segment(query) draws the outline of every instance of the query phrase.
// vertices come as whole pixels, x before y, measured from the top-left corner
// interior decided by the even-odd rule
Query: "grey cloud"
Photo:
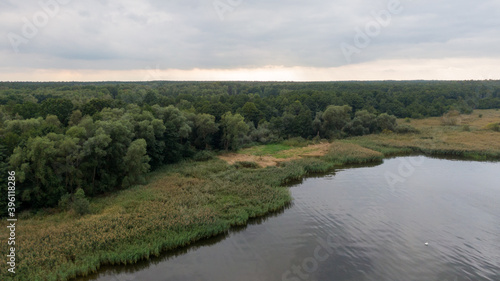
[[[60,12],[27,43],[20,45],[19,55],[13,52],[7,37],[9,31],[21,35],[22,17],[31,18],[35,12],[41,9],[37,1],[31,0],[22,2],[0,1],[0,30],[2,35],[0,43],[0,59],[4,65],[39,68],[110,69],[114,70],[141,69],[152,67],[187,69],[196,68],[225,68],[258,67],[267,65],[333,67],[348,64],[339,48],[342,42],[352,44],[357,28],[362,28],[374,18],[370,14],[384,9],[389,1],[349,0],[328,1],[324,0],[301,1],[297,0],[286,1],[242,0],[240,5],[226,14],[224,20],[220,20],[212,4],[216,1],[227,4],[227,0],[150,1],[128,1],[108,0],[74,1],[61,7]],[[500,34],[499,3],[494,0],[474,1],[417,1],[401,0],[404,10],[401,14],[393,15],[390,25],[381,29],[381,34],[373,38],[368,46],[353,56],[352,62],[366,62],[382,59],[460,57],[499,57],[498,51]]]

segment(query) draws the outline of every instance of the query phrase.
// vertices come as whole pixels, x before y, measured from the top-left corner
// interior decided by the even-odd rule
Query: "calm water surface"
[[[334,280],[338,281],[365,280],[423,280],[427,281],[500,280],[500,163],[446,160],[421,157],[401,157],[387,160],[379,166],[342,169],[325,176],[310,178],[291,188],[293,203],[282,212],[253,222],[246,227],[232,230],[229,234],[204,241],[192,247],[149,261],[130,266],[106,267],[86,280],[112,281],[209,280]]]

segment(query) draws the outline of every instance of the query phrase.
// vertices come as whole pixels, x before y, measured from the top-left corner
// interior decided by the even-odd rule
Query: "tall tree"
[[[208,149],[210,142],[210,136],[214,134],[218,131],[218,124],[215,123],[215,117],[211,115],[207,114],[198,114],[194,116],[193,124],[194,122],[194,130],[196,137],[193,143],[200,149]]]
[[[322,115],[323,121],[323,129],[327,136],[330,137],[336,136],[342,129],[351,119],[350,115],[351,111],[351,107],[347,105],[341,106],[329,105],[325,111]]]
[[[139,183],[144,183],[145,180],[144,175],[148,172],[150,167],[149,162],[150,158],[147,154],[147,145],[146,140],[142,139],[137,139],[131,143],[123,160],[125,168],[124,171],[125,177],[124,175],[123,185],[128,186]]]
[[[223,133],[222,140],[224,149],[227,150],[229,149],[234,150],[238,149],[244,136],[246,135],[249,130],[248,125],[244,121],[244,117],[239,114],[232,114],[231,112],[227,112],[227,113],[223,115],[221,121],[221,125]]]
[[[251,102],[246,102],[244,106],[240,109],[237,111],[248,121],[254,122],[254,126],[257,126],[259,121],[264,117],[263,113],[256,107],[255,103]]]
[[[55,115],[64,125],[68,124],[69,117],[73,110],[73,104],[71,100],[60,98],[57,99],[52,98],[44,100],[41,104],[41,111],[44,117],[48,115]]]

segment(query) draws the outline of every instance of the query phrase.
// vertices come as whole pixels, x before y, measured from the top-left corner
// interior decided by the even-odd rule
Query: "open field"
[[[189,244],[200,239],[226,232],[231,226],[245,224],[249,218],[263,215],[281,208],[292,200],[285,184],[298,180],[311,173],[324,172],[341,165],[382,161],[384,156],[396,154],[425,153],[440,155],[455,155],[466,158],[500,160],[500,133],[484,129],[489,124],[500,121],[500,112],[494,110],[478,111],[463,118],[458,126],[442,126],[439,118],[412,120],[410,124],[418,129],[421,133],[409,134],[396,134],[392,133],[357,137],[304,147],[262,146],[247,149],[230,156],[220,156],[228,162],[217,159],[201,162],[188,161],[168,166],[149,175],[149,184],[132,188],[91,200],[92,214],[79,217],[73,213],[47,209],[43,214],[22,213],[16,234],[23,239],[17,249],[18,258],[17,273],[13,280],[64,280],[95,271],[103,264],[133,263],[164,251]],[[238,161],[255,161],[266,168],[242,168],[232,164]],[[258,159],[269,159],[269,165],[260,164]],[[6,242],[7,232],[1,232],[0,239]],[[1,280],[11,280],[2,271]],[[1,255],[6,256],[6,247],[1,248]],[[250,157],[233,159],[229,157]]]
[[[231,164],[234,164],[238,162],[256,162],[260,167],[276,166],[283,162],[300,159],[306,157],[319,157],[327,154],[330,148],[330,144],[326,142],[325,143],[315,144],[296,148],[280,144],[274,144],[257,146],[241,150],[237,153],[229,153],[220,155],[219,158]]]
[[[476,159],[482,159],[500,157],[500,133],[487,128],[491,124],[500,123],[500,111],[492,110],[477,110],[473,114],[457,116],[457,125],[451,126],[443,126],[441,117],[411,120],[409,124],[419,130],[419,133],[405,134],[388,133],[349,138],[344,140],[335,140],[332,144],[326,143],[307,145],[303,147],[295,147],[279,144],[262,145],[240,150],[238,153],[229,153],[220,155],[219,158],[231,164],[239,162],[256,162],[260,167],[276,166],[284,162],[310,157],[319,157],[327,155],[331,151],[337,150],[339,154],[348,155],[360,148],[355,146],[345,147],[340,144],[353,144],[389,155],[411,153],[426,153],[440,155],[453,155]],[[405,120],[401,119],[397,123],[404,125],[408,125]]]
[[[500,111],[492,110],[478,110],[470,115],[461,115],[456,126],[446,126],[442,125],[441,118],[430,118],[419,120],[412,120],[410,124],[419,130],[421,133],[411,134],[381,134],[350,138],[342,141],[360,145],[387,154],[393,154],[414,152],[419,153],[425,153],[437,155],[452,155],[459,156],[471,159],[483,159],[500,158],[500,133],[486,128],[489,124],[500,123]],[[404,124],[404,120],[398,120],[399,123]],[[481,113],[482,117],[478,117]]]

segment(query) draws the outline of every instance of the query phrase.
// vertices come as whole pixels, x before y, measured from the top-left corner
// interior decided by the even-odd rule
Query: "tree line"
[[[500,107],[499,85],[498,81],[466,82],[408,82],[276,83],[238,82],[155,82],[133,83],[0,83],[0,171],[15,170],[18,177],[18,195],[24,208],[36,209],[56,206],[73,194],[93,196],[144,182],[146,173],[164,165],[192,157],[203,158],[211,150],[236,150],[244,145],[275,142],[294,137],[309,139],[330,139],[377,133],[384,131],[408,132],[412,130],[396,126],[396,117],[420,117],[441,115],[451,109],[467,112],[475,108]]]

